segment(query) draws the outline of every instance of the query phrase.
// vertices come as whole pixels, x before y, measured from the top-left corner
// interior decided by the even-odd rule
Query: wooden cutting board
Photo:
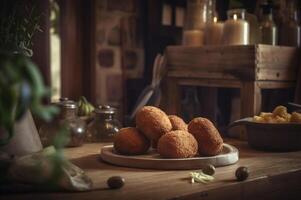
[[[143,155],[131,156],[127,156],[119,154],[115,151],[112,145],[103,147],[101,150],[101,157],[103,161],[116,165],[120,166],[137,168],[150,169],[172,170],[189,169],[198,169],[202,168],[205,164],[211,164],[217,167],[229,165],[233,164],[237,162],[239,158],[239,154],[238,149],[233,146],[224,143],[223,147],[223,151],[217,156],[205,157],[198,157],[178,159],[167,159],[163,158],[153,149],[149,150],[147,154]]]

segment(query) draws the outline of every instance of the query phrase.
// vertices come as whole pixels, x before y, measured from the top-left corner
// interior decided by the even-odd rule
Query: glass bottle
[[[260,24],[260,43],[263,44],[277,45],[278,41],[278,30],[273,18],[272,10],[272,6],[268,4],[264,4],[260,7],[262,7],[262,18]]]
[[[60,113],[52,122],[42,125],[39,131],[40,136],[43,146],[48,146],[53,144],[54,140],[58,133],[65,133],[67,136],[66,147],[75,147],[80,146],[84,143],[86,128],[86,123],[77,116],[77,108],[78,110],[77,104],[73,101],[66,99],[68,98],[62,98],[59,103],[55,103],[60,109]],[[62,128],[65,127],[67,132],[60,132],[64,129]]]
[[[250,27],[248,22],[246,21],[245,17],[246,13],[245,9],[232,9],[227,12],[227,19],[224,25],[223,35],[222,39],[222,43],[225,45],[245,45],[249,44],[250,37],[249,34]]]
[[[296,1],[292,0],[290,0],[288,3],[288,20],[284,27],[284,28],[286,31],[286,40],[284,40],[282,44],[284,45],[291,46],[300,47],[301,43],[300,32],[301,34],[301,29],[299,19],[299,15]]]
[[[93,121],[88,125],[87,134],[87,141],[90,142],[112,142],[113,140],[114,135],[118,132],[121,127],[121,126],[120,122],[116,119],[115,118],[116,113],[116,109],[110,106],[106,105],[102,105],[95,109],[95,116]]]
[[[187,5],[185,19],[184,29],[183,33],[182,44],[186,46],[202,46],[204,43],[204,34],[206,23],[208,20],[208,0],[187,0]]]

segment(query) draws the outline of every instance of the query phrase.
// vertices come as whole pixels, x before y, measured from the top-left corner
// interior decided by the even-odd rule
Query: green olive
[[[215,171],[215,167],[213,165],[209,164],[205,166],[202,170],[202,172],[206,174],[211,176],[214,175]]]
[[[107,185],[112,189],[118,189],[122,187],[123,187],[123,186],[125,183],[125,179],[120,176],[114,176],[110,177],[107,181]]]
[[[237,169],[235,173],[236,177],[238,181],[243,181],[247,179],[249,175],[249,171],[247,167],[242,166],[242,167],[237,168]]]

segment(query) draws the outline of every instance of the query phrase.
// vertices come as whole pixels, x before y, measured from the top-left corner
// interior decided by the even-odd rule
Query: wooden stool
[[[288,47],[264,45],[245,45],[243,46],[214,46],[194,47],[172,46],[167,48],[166,53],[168,72],[166,82],[167,86],[163,94],[166,94],[166,111],[170,114],[179,114],[180,108],[180,86],[196,86],[211,87],[234,88],[240,89],[241,99],[241,118],[256,115],[261,111],[261,103],[262,99],[261,92],[264,89],[273,89],[290,88],[295,87],[296,75],[298,64],[298,49],[293,47]]]

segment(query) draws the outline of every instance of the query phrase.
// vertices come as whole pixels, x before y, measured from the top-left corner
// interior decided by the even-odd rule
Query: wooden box
[[[233,79],[247,81],[263,80],[276,81],[292,81],[296,80],[297,74],[298,60],[299,52],[298,48],[291,47],[264,45],[240,45],[236,46],[211,46],[195,47],[173,46],[168,46],[166,52],[167,60],[167,64],[169,71],[169,76],[175,77],[200,78]]]

